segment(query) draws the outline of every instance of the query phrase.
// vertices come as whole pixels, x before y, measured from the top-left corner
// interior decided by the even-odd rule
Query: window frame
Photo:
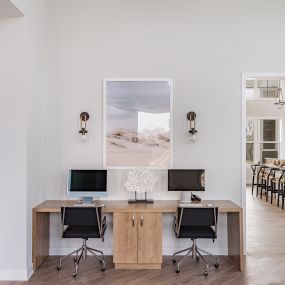
[[[245,84],[245,95],[246,100],[260,100],[269,101],[273,101],[277,98],[275,97],[260,97],[260,93],[259,91],[260,87],[257,86],[257,82],[263,80],[269,81],[273,81],[275,80],[280,82],[279,89],[280,87],[283,91],[284,90],[285,84],[284,82],[285,80],[278,78],[269,78],[271,79],[265,78],[249,78],[245,80],[248,81],[254,81],[254,87],[250,88],[247,88],[246,85],[246,81]],[[247,92],[247,89],[253,89],[253,97],[248,97],[246,96]],[[269,88],[273,88],[271,87],[266,87]]]
[[[246,140],[246,144],[249,143],[253,143],[253,161],[251,162],[247,161],[247,163],[254,163],[261,162],[262,164],[262,151],[265,151],[261,148],[262,144],[270,143],[275,144],[277,144],[277,150],[275,149],[265,149],[266,152],[267,151],[277,151],[278,154],[276,159],[280,159],[280,154],[282,142],[282,120],[281,116],[248,116],[250,117],[246,117],[246,121],[251,120],[253,121],[254,127],[254,137],[253,141],[247,141],[247,138]],[[273,120],[277,121],[277,126],[276,130],[277,132],[276,137],[280,139],[279,140],[271,141],[265,141],[261,140],[261,121],[263,120]],[[270,99],[268,98],[263,98],[266,99]],[[246,124],[247,126],[247,121]]]

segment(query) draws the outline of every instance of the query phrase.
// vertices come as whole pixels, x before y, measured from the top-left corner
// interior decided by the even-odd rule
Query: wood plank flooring
[[[253,196],[251,193],[251,189],[249,186],[247,189],[246,200],[247,204],[246,211],[246,220],[247,224],[246,233],[246,250],[247,254],[272,255],[285,255],[285,209],[277,208],[277,202],[274,195],[273,204],[271,204],[265,200],[265,195],[263,195],[263,199],[261,199],[255,195],[255,190]],[[270,196],[269,199],[270,202]]]
[[[277,257],[263,257],[254,255],[246,257],[246,269],[244,273],[237,271],[235,265],[232,264],[228,257],[220,257],[220,269],[218,270],[211,266],[208,277],[203,277],[201,266],[190,259],[189,258],[181,268],[181,271],[178,275],[174,270],[176,265],[173,265],[170,257],[165,257],[162,270],[115,270],[112,261],[112,257],[106,257],[106,271],[102,273],[99,269],[98,264],[94,257],[89,257],[80,264],[79,274],[75,280],[71,275],[73,269],[73,265],[71,260],[65,265],[59,273],[56,269],[58,257],[49,257],[47,261],[39,268],[29,281],[25,282],[0,282],[1,285],[45,285],[50,284],[59,285],[76,284],[81,285],[85,284],[120,285],[178,285],[182,284],[205,285],[285,285],[285,273],[284,268],[285,262],[285,258],[281,256]]]
[[[98,264],[94,257],[89,257],[80,264],[78,277],[75,280],[71,275],[73,268],[73,263],[71,259],[65,264],[59,273],[56,269],[58,257],[49,257],[47,261],[36,271],[29,281],[25,282],[8,282],[0,281],[0,285],[45,285],[49,284],[60,285],[74,284],[83,285],[87,284],[118,285],[178,285],[182,284],[205,285],[285,285],[285,210],[278,209],[274,201],[273,205],[251,195],[251,190],[247,188],[247,253],[244,273],[239,272],[236,268],[226,256],[220,257],[220,267],[218,271],[211,265],[208,277],[202,275],[202,267],[189,258],[182,266],[179,274],[175,273],[175,266],[172,262],[170,257],[164,257],[162,270],[115,270],[110,256],[106,257],[106,271],[102,273],[99,269]]]

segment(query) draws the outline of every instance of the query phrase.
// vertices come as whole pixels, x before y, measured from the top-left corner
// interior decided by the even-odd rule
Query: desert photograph
[[[170,166],[170,134],[171,130],[170,126],[171,114],[170,110],[171,90],[171,82],[166,80],[156,81],[111,81],[106,81],[106,135],[105,139],[106,149],[106,167],[151,167],[166,168]]]

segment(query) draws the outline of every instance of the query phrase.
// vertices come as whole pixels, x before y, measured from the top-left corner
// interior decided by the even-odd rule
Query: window
[[[277,97],[278,88],[282,88],[283,82],[283,80],[265,80],[249,79],[251,80],[246,80],[246,98],[249,99],[269,98],[273,99]]]
[[[249,163],[253,163],[254,159],[254,150],[255,132],[255,125],[254,120],[247,120],[246,135],[246,161]]]
[[[280,120],[272,119],[248,119],[246,127],[246,157],[247,163],[260,162],[265,162],[265,158],[279,158],[280,146],[281,141],[280,140],[281,135],[280,132]]]

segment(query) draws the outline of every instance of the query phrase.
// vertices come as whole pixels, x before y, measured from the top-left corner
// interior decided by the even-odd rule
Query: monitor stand
[[[93,200],[93,197],[82,197],[82,204],[92,204]]]
[[[190,204],[191,202],[191,194],[193,194],[189,191],[181,191],[180,194],[180,204]]]
[[[201,202],[201,198],[198,196],[189,191],[181,191],[180,194],[180,204],[189,204],[195,202],[193,203]]]

